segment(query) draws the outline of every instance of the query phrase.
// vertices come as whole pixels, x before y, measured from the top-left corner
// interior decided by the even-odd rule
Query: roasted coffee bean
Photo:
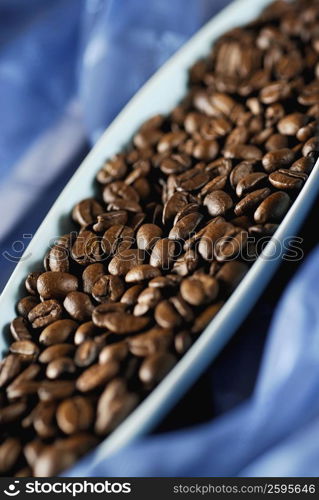
[[[0,369],[0,387],[2,387],[8,384],[21,370],[21,358],[17,355],[14,354],[10,354],[2,361]]]
[[[291,91],[290,87],[288,83],[283,81],[277,81],[279,82],[272,83],[265,87],[260,91],[260,99],[263,104],[272,104],[277,102],[283,100],[287,99],[290,95]]]
[[[196,191],[203,187],[209,180],[209,174],[204,170],[205,164],[203,163],[199,163],[193,168],[181,174],[176,177],[176,187],[178,191],[182,191],[191,192]]]
[[[133,188],[122,181],[116,181],[107,185],[104,189],[103,194],[103,198],[105,203],[110,203],[119,200],[119,199],[124,200],[139,202],[139,197],[137,193]]]
[[[128,213],[124,210],[118,210],[116,211],[112,211],[101,214],[97,216],[97,222],[93,226],[94,232],[105,232],[109,228],[116,224],[123,225],[127,224],[128,217]]]
[[[143,285],[134,285],[127,289],[125,293],[122,296],[120,302],[127,305],[128,306],[133,306],[136,304],[138,296],[143,289]],[[126,279],[129,274],[129,272],[126,276]]]
[[[162,276],[155,278],[154,278],[149,282],[149,286],[152,287],[160,288],[173,287],[177,287],[181,281],[181,277],[173,274],[167,274],[166,276]]]
[[[95,426],[95,432],[99,435],[103,435],[111,431],[120,424],[123,419],[131,412],[138,402],[138,397],[136,394],[127,392],[127,388],[123,379],[118,378],[110,382],[100,397],[97,407],[97,416]]]
[[[158,325],[164,328],[172,328],[176,327],[180,325],[182,321],[182,317],[181,316],[172,303],[168,300],[163,300],[156,306],[154,314],[155,319]]]
[[[10,404],[7,406],[1,408],[0,411],[0,425],[8,424],[12,422],[14,422],[21,419],[21,418],[25,413],[27,409],[27,404],[25,400],[22,400],[15,403]]]
[[[224,191],[217,190],[208,194],[205,198],[203,204],[207,207],[208,213],[214,217],[224,215],[233,207],[233,202],[230,196]]]
[[[270,221],[281,221],[285,215],[289,208],[290,204],[290,197],[284,192],[280,191],[270,195],[265,199],[261,203],[256,210],[254,214],[254,218],[257,223],[263,224]]]
[[[83,287],[83,291],[88,294],[92,293],[92,289],[94,284],[99,278],[105,274],[105,272],[104,265],[100,263],[95,263],[87,266],[84,270],[82,274]]]
[[[102,385],[104,385],[118,373],[119,367],[118,363],[114,361],[110,361],[109,363],[105,364],[95,364],[85,370],[80,376],[77,380],[76,385],[77,389],[82,392],[88,392]]]
[[[104,312],[101,306],[94,309],[92,317],[95,324],[100,327],[106,328],[112,332],[120,335],[125,334],[134,333],[145,328],[148,324],[150,322],[150,318],[142,317],[136,317],[130,314],[126,313],[122,311],[116,311]]]
[[[225,261],[240,256],[242,251],[246,246],[248,235],[246,231],[238,227],[234,227],[234,228],[228,231],[217,241],[215,245],[214,252],[215,256],[218,261]]]
[[[158,240],[153,248],[150,258],[150,262],[151,266],[156,267],[162,268],[164,270],[168,270],[170,267],[174,257],[175,251],[175,242],[167,238],[162,238],[164,239]]]
[[[223,302],[219,302],[217,303],[207,307],[205,310],[196,317],[194,323],[192,327],[192,333],[196,334],[202,331],[208,324],[216,315],[219,311],[223,305]]]
[[[234,226],[224,221],[224,219],[218,216],[205,226],[200,232],[195,235],[195,240],[199,240],[198,249],[199,254],[206,260],[211,260],[214,255],[214,247],[217,241],[225,235],[229,231],[233,230]]]
[[[42,402],[41,400],[38,404],[27,418],[23,422],[23,426],[27,427],[33,425],[34,429],[40,438],[44,439],[48,439],[52,437],[56,434],[57,430],[55,423],[56,406],[55,402]]]
[[[39,303],[39,299],[36,297],[31,295],[31,296],[24,297],[18,302],[17,307],[17,311],[19,315],[25,318],[27,318],[30,311],[34,307]]]
[[[162,297],[160,289],[152,287],[147,287],[142,291],[138,297],[137,302],[134,308],[133,314],[136,316],[140,316],[145,314],[155,307]]]
[[[75,364],[80,367],[86,367],[90,365],[94,362],[98,355],[99,351],[98,344],[92,339],[87,339],[80,344],[77,349],[74,358]]]
[[[173,368],[177,361],[174,355],[169,353],[161,352],[160,353],[156,353],[149,356],[144,360],[140,368],[139,372],[139,376],[142,382],[147,385],[154,385],[161,381],[169,371]]]
[[[104,164],[100,171],[98,172],[97,177],[98,182],[102,184],[107,184],[117,179],[121,179],[126,175],[127,169],[123,155],[115,155],[104,163]]]
[[[74,345],[65,343],[60,343],[62,344],[55,344],[48,347],[40,354],[38,360],[40,363],[47,364],[57,359],[62,358],[66,356],[72,354],[75,349]]]
[[[248,175],[254,172],[254,168],[255,162],[243,161],[242,161],[233,168],[230,174],[230,183],[233,189],[236,190],[237,185],[241,180],[242,179]]]
[[[8,438],[4,440],[0,446],[0,474],[4,475],[9,472],[10,472],[18,460],[22,450],[22,447],[19,439],[13,438],[8,437]]]
[[[233,261],[224,263],[217,273],[216,277],[219,283],[223,294],[226,296],[230,295],[233,291],[238,285],[248,271],[248,267],[245,263],[238,261]]]
[[[94,299],[98,302],[109,302],[107,301],[117,302],[121,297],[125,290],[124,284],[122,280],[119,276],[107,275],[102,275],[94,284],[92,290],[92,295]]]
[[[91,300],[89,295],[82,292],[75,291],[68,293],[63,303],[64,307],[69,314],[74,320],[83,321],[90,318],[94,307]]]
[[[216,177],[209,182],[202,188],[200,192],[200,196],[203,197],[207,194],[215,190],[222,190],[225,188],[227,181],[227,175],[222,175]]]
[[[304,144],[302,151],[303,156],[307,157],[309,155],[313,153],[314,153],[318,154],[319,150],[319,137],[315,136],[311,138]]]
[[[54,245],[49,251],[47,255],[45,266],[46,271],[66,273],[70,270],[70,253],[69,249],[62,245]]]
[[[144,251],[137,249],[126,249],[114,256],[110,262],[108,268],[110,274],[115,275],[125,275],[134,267],[143,263],[144,257]]]
[[[237,144],[228,146],[224,151],[225,158],[230,158],[230,159],[234,158],[239,160],[254,161],[262,159],[262,153],[260,149],[256,146],[247,144]]]
[[[77,396],[61,402],[58,407],[56,416],[58,425],[65,434],[72,434],[89,429],[93,422],[94,414],[93,408],[88,398],[85,398],[81,396]]]
[[[291,136],[295,136],[300,128],[304,126],[309,121],[309,117],[304,114],[296,112],[288,115],[281,119],[278,123],[277,127],[280,134]]]
[[[235,207],[234,211],[237,216],[241,216],[249,213],[257,207],[265,198],[269,196],[271,192],[269,188],[263,188],[252,192],[247,195],[238,202]]]
[[[52,401],[66,398],[70,396],[74,393],[75,389],[75,385],[73,381],[66,380],[62,380],[52,381],[44,380],[46,381],[41,382],[38,389],[38,396],[41,401]]]
[[[158,268],[148,264],[144,264],[133,267],[129,270],[125,277],[125,281],[128,283],[136,283],[147,280],[150,280],[156,277],[161,275],[161,273],[159,269]],[[124,301],[121,302],[125,302],[125,299]]]
[[[54,360],[49,363],[46,370],[46,374],[47,378],[52,379],[54,379],[59,378],[65,374],[71,374],[75,372],[76,368],[74,363],[72,359],[67,357],[62,357]]]
[[[203,215],[197,212],[193,212],[183,217],[174,225],[169,234],[169,238],[173,240],[181,239],[184,240],[188,238],[190,234],[194,231],[201,221],[203,217]]]
[[[151,250],[157,241],[161,238],[162,234],[162,229],[155,224],[143,224],[139,229],[136,236],[137,247],[142,250],[146,251]]]
[[[219,288],[218,283],[216,279],[203,273],[196,273],[191,277],[184,279],[181,283],[180,289],[183,299],[190,304],[196,306],[203,304],[207,302],[213,301],[217,296]]]
[[[307,174],[291,171],[293,170],[281,169],[274,172],[269,175],[269,180],[272,185],[277,189],[290,190],[300,190],[304,183],[307,179]]]
[[[144,357],[156,353],[154,352],[164,351],[168,349],[173,339],[173,332],[171,328],[163,328],[156,326],[142,334],[137,335],[129,338],[128,343],[131,353],[137,356]]]
[[[54,272],[50,271],[41,274],[37,281],[37,289],[40,296],[44,299],[60,299],[65,297],[69,292],[76,291],[78,287],[78,281],[76,276],[66,273]]]
[[[97,218],[97,216],[103,213],[103,208],[100,203],[99,203],[93,198],[90,198],[83,200],[75,205],[72,212],[72,216],[73,220],[83,227],[87,226],[95,222]]]
[[[190,334],[186,331],[181,331],[183,332],[180,332],[175,336],[174,343],[175,348],[176,352],[180,355],[182,355],[188,350],[192,343],[192,339]]]
[[[294,158],[294,154],[292,150],[286,148],[278,150],[272,151],[265,154],[262,160],[263,166],[266,172],[270,173],[279,168],[284,167],[289,165],[293,162]]]
[[[291,171],[299,172],[309,174],[311,171],[315,163],[315,159],[310,156],[306,156],[308,157],[302,157],[295,161],[290,168]]]
[[[36,381],[24,381],[22,380],[18,382],[14,381],[7,389],[7,396],[10,401],[16,400],[30,396],[34,397],[37,393],[39,388],[40,383]]]
[[[102,249],[106,256],[113,255],[118,253],[131,247],[134,241],[134,230],[128,226],[122,225],[114,225],[105,232],[102,239],[101,244]]]
[[[236,193],[239,198],[246,194],[250,191],[252,191],[262,186],[265,182],[267,178],[267,174],[260,172],[256,172],[254,173],[248,174],[248,175],[242,178],[241,179],[237,184],[236,189]]]
[[[25,281],[25,286],[27,291],[32,295],[37,295],[37,281],[39,277],[41,274],[41,272],[32,272],[30,273],[29,273]]]
[[[288,140],[286,136],[284,135],[278,134],[274,134],[269,137],[265,144],[265,149],[269,152],[287,148],[288,146]]]
[[[28,323],[26,319],[22,317],[17,317],[11,322],[10,326],[10,330],[12,335],[14,339],[18,341],[23,340],[31,340],[32,338],[28,328]]]
[[[78,325],[75,321],[67,319],[62,319],[64,320],[59,320],[49,325],[44,329],[40,335],[39,339],[40,343],[44,344],[44,345],[48,346],[65,342],[74,332],[77,329]]]
[[[62,308],[59,302],[55,300],[46,300],[35,306],[28,314],[28,319],[31,324],[33,328],[39,328],[44,327],[52,323],[61,318],[62,314]]]
[[[33,342],[29,340],[21,340],[19,341],[13,342],[10,346],[10,351],[15,354],[18,354],[22,356],[28,356],[32,357],[32,358],[37,356],[39,352],[39,347]]]

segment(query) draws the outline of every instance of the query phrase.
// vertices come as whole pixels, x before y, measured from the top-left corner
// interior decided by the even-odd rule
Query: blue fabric
[[[4,284],[25,245],[87,149],[87,143],[93,143],[105,127],[140,86],[189,36],[228,2],[223,0],[104,0],[28,0],[0,0],[0,253],[0,287]],[[261,300],[228,347],[161,427],[156,434],[144,438],[92,469],[89,455],[72,470],[74,475],[125,476],[215,476],[318,475],[319,444],[317,438],[319,427],[319,400],[317,396],[319,381],[319,313],[317,303],[319,276],[319,252],[318,248],[300,270],[280,301],[267,336],[267,331],[279,293],[274,296],[274,290],[282,288],[287,277],[280,273],[279,283]],[[268,340],[260,371],[259,364],[266,335]]]

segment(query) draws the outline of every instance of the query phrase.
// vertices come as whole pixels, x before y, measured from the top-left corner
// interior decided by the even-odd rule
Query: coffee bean
[[[251,173],[240,179],[240,180],[237,184],[236,189],[236,193],[239,198],[246,194],[250,191],[252,191],[262,186],[265,182],[267,178],[267,174],[260,172],[254,172],[256,173]]]
[[[94,413],[92,405],[88,399],[81,396],[77,396],[61,402],[57,410],[56,419],[57,417],[57,422],[61,430],[66,434],[72,434],[89,429],[93,421]]]
[[[61,399],[65,399],[73,394],[75,389],[75,385],[73,381],[66,380],[62,380],[52,381],[44,380],[46,381],[41,382],[38,389],[38,396],[41,401],[52,401]]]
[[[147,313],[156,306],[159,301],[160,301],[162,297],[160,289],[152,287],[147,287],[139,295],[133,312],[134,316],[141,316]]]
[[[230,295],[233,291],[238,285],[248,271],[248,267],[245,263],[238,261],[233,261],[229,262],[225,262],[217,273],[216,276],[220,284],[222,292],[226,296]]]
[[[288,98],[291,92],[290,87],[288,83],[283,81],[284,82],[278,82],[272,83],[262,89],[259,96],[262,103],[267,104],[271,104]]]
[[[281,220],[287,212],[290,205],[290,197],[284,192],[280,191],[270,195],[265,199],[261,203],[256,210],[254,214],[254,218],[256,222],[261,224],[265,223],[269,221],[281,221]]]
[[[236,190],[237,185],[241,180],[242,179],[248,175],[254,172],[254,166],[255,162],[243,161],[242,161],[233,168],[230,174],[230,183],[233,189]]]
[[[233,158],[241,160],[254,161],[262,159],[262,154],[261,150],[257,147],[253,145],[245,144],[235,144],[229,146],[224,150],[224,154],[226,158]]]
[[[95,364],[85,370],[80,376],[77,380],[76,385],[77,389],[82,392],[88,392],[100,386],[105,384],[118,373],[119,367],[118,362],[112,361],[106,364]]]
[[[262,160],[263,166],[266,172],[270,173],[279,168],[289,165],[293,162],[294,158],[294,154],[292,150],[285,148],[279,150],[271,151],[265,154]]]
[[[160,276],[161,272],[158,268],[148,264],[141,264],[143,265],[139,265],[132,268],[128,272],[125,277],[125,281],[128,283],[136,283],[141,281],[150,280],[158,276]]]
[[[274,134],[269,137],[265,144],[265,148],[268,152],[282,149],[286,149],[288,146],[288,140],[286,136],[284,135],[278,134]]]
[[[101,214],[97,216],[97,222],[93,226],[94,232],[104,232],[108,229],[114,225],[126,225],[128,218],[128,213],[124,210],[119,210],[115,211],[112,211]]]
[[[144,384],[150,385],[154,385],[161,381],[169,371],[173,368],[177,361],[174,355],[167,353],[160,352],[155,354],[151,355],[144,360],[140,368],[139,372],[139,376],[141,380]]]
[[[138,297],[143,288],[143,285],[134,285],[126,290],[126,291],[122,296],[120,302],[129,306],[132,306],[136,304],[137,300]],[[127,276],[128,276],[130,272],[126,275],[126,282],[127,280]]]
[[[44,344],[44,345],[48,346],[65,342],[71,335],[76,329],[78,325],[75,321],[66,319],[62,319],[64,320],[59,320],[49,325],[44,329],[40,335],[39,339],[40,343]]]
[[[182,297],[187,302],[192,305],[197,306],[209,301],[213,301],[216,297],[218,293],[219,288],[218,283],[216,279],[207,275],[203,273],[196,273],[191,277],[184,279],[181,283],[180,289]]]
[[[109,345],[105,346],[100,353],[99,358],[99,363],[104,364],[113,361],[121,362],[122,361],[127,357],[129,351],[127,342],[123,341]]]
[[[71,252],[72,257],[78,264],[82,265],[86,265],[99,259],[101,254],[100,245],[99,241],[95,233],[86,230],[79,233],[72,247]]]
[[[134,267],[143,263],[144,257],[144,251],[137,249],[126,249],[114,256],[110,262],[108,268],[110,274],[115,275],[124,276]]]
[[[104,163],[103,167],[100,170],[97,175],[97,181],[102,184],[107,184],[117,179],[121,179],[126,175],[127,169],[123,155],[115,155]]]
[[[59,344],[60,343],[49,346],[39,355],[38,361],[41,363],[47,364],[57,359],[62,358],[66,356],[71,354],[75,349],[75,347],[71,344],[63,343]]]
[[[0,474],[4,475],[12,470],[18,459],[22,450],[21,444],[19,440],[20,439],[12,438],[7,437],[0,446]]]
[[[97,343],[92,339],[87,339],[79,345],[76,351],[74,358],[75,364],[80,367],[86,367],[92,364],[98,356],[99,350]]]
[[[281,169],[274,172],[269,175],[269,180],[272,185],[277,189],[290,190],[300,190],[307,178],[307,174],[296,172],[289,170],[285,169]]]
[[[12,422],[17,422],[15,421],[20,420],[24,413],[26,412],[27,408],[27,404],[25,400],[22,400],[15,403],[10,404],[7,406],[1,408],[0,411],[0,425],[8,424]]]
[[[193,212],[181,218],[174,226],[171,230],[169,234],[169,238],[173,240],[181,239],[184,240],[188,238],[190,234],[194,231],[203,218],[203,215],[197,212]]]
[[[166,271],[170,268],[175,252],[175,242],[168,238],[164,238],[157,241],[152,251],[150,258],[150,262],[151,266],[155,267],[159,267]]]
[[[237,216],[241,216],[245,214],[249,213],[257,207],[265,198],[269,196],[271,192],[269,188],[263,188],[252,192],[247,195],[238,202],[235,207],[234,211]]]
[[[84,227],[91,224],[95,222],[97,218],[97,216],[103,213],[103,209],[100,203],[99,203],[93,198],[90,198],[83,200],[79,203],[77,203],[73,209],[72,213],[72,217],[74,221],[78,223],[80,226]]]
[[[18,341],[21,340],[29,340],[33,339],[28,329],[28,323],[26,319],[22,317],[17,317],[11,322],[10,326],[10,330],[12,335],[14,339]]]
[[[196,191],[203,187],[209,180],[209,174],[204,170],[205,164],[199,163],[193,168],[176,177],[176,186],[178,191],[182,191],[191,192]]]
[[[277,126],[280,134],[291,136],[295,136],[300,128],[304,126],[309,120],[308,116],[301,113],[296,112],[288,115],[283,118],[279,121]]]
[[[219,302],[217,303],[207,307],[206,309],[195,318],[195,321],[192,328],[192,333],[196,334],[202,331],[208,324],[216,315],[219,311],[223,305],[223,302]]]
[[[49,251],[47,255],[46,264],[46,271],[59,272],[64,273],[68,273],[70,266],[70,253],[69,249],[64,246],[60,245],[54,245]]]
[[[25,286],[27,291],[32,295],[37,295],[37,281],[39,277],[41,274],[41,272],[32,272],[30,273],[29,273],[25,281]]]
[[[134,333],[145,328],[149,324],[150,319],[145,317],[136,317],[130,314],[124,312],[118,311],[104,312],[100,305],[94,309],[92,317],[95,324],[100,327],[106,328],[112,332],[120,335],[125,334]]]
[[[29,340],[21,340],[19,341],[13,342],[10,346],[10,351],[15,354],[18,354],[24,356],[28,356],[35,357],[39,354],[39,349],[37,345]]]
[[[0,369],[0,387],[7,385],[7,383],[11,381],[21,370],[21,360],[19,356],[14,354],[10,354],[3,360]]]
[[[124,284],[122,280],[119,276],[108,275],[104,275],[99,278],[94,284],[91,292],[94,299],[98,302],[106,302],[110,301],[114,302],[118,301],[121,297],[125,290]]]
[[[175,338],[174,340],[174,344],[176,352],[180,355],[182,355],[188,350],[192,343],[192,339],[190,335],[187,331],[183,331],[179,333],[178,333]]]
[[[311,171],[315,163],[315,159],[310,156],[306,156],[308,157],[302,157],[295,161],[290,168],[291,171],[299,172],[309,174]]]
[[[46,370],[46,374],[47,378],[52,379],[60,378],[61,376],[62,375],[75,373],[76,369],[75,365],[72,359],[67,357],[62,357],[54,360],[49,363]]]
[[[31,324],[33,328],[40,328],[48,325],[52,323],[61,318],[62,314],[62,308],[58,301],[54,300],[46,300],[41,303],[37,305],[30,311],[28,315],[28,319]]]
[[[143,357],[153,354],[160,351],[164,351],[169,348],[173,338],[173,332],[171,328],[163,328],[156,326],[143,333],[135,336],[129,337],[128,342],[129,347],[132,354]]]
[[[92,289],[94,284],[99,278],[105,274],[105,272],[104,265],[100,263],[95,263],[87,266],[84,270],[82,274],[83,287],[83,291],[88,294],[92,293]]]
[[[122,225],[114,225],[105,232],[102,239],[101,244],[102,249],[106,256],[113,255],[118,253],[131,247],[134,241],[134,230],[128,226]]]
[[[316,136],[315,136],[311,138],[304,144],[302,151],[303,156],[307,157],[309,155],[313,153],[314,153],[318,154],[319,150],[319,138]]]
[[[224,191],[217,190],[208,194],[205,198],[203,204],[207,207],[208,213],[214,217],[224,215],[233,207],[233,202],[230,196]]]
[[[94,307],[90,298],[89,295],[82,292],[75,291],[68,293],[63,303],[64,307],[68,313],[74,320],[83,321],[90,318]]]
[[[32,308],[36,306],[39,302],[38,298],[31,295],[31,296],[24,297],[18,302],[17,307],[17,311],[19,315],[25,317],[23,318],[27,318],[29,313]]]
[[[164,328],[173,328],[178,326],[182,323],[182,318],[171,302],[168,300],[163,300],[156,306],[154,314],[155,319],[158,325]]]

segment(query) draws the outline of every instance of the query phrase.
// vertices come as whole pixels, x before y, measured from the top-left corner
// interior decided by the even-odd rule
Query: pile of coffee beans
[[[279,1],[266,9],[259,18],[245,27],[233,29],[215,43],[209,55],[190,68],[188,95],[168,116],[155,115],[141,126],[128,149],[107,160],[97,173],[97,197],[80,201],[73,209],[74,230],[58,238],[45,257],[44,267],[29,274],[25,280],[26,294],[17,304],[17,316],[12,322],[9,352],[2,362],[0,376],[0,474],[20,476],[53,476],[64,470],[113,431],[167,374],[220,309],[258,255],[259,244],[273,235],[312,170],[319,151],[318,121],[319,117],[319,2],[315,0]]]

